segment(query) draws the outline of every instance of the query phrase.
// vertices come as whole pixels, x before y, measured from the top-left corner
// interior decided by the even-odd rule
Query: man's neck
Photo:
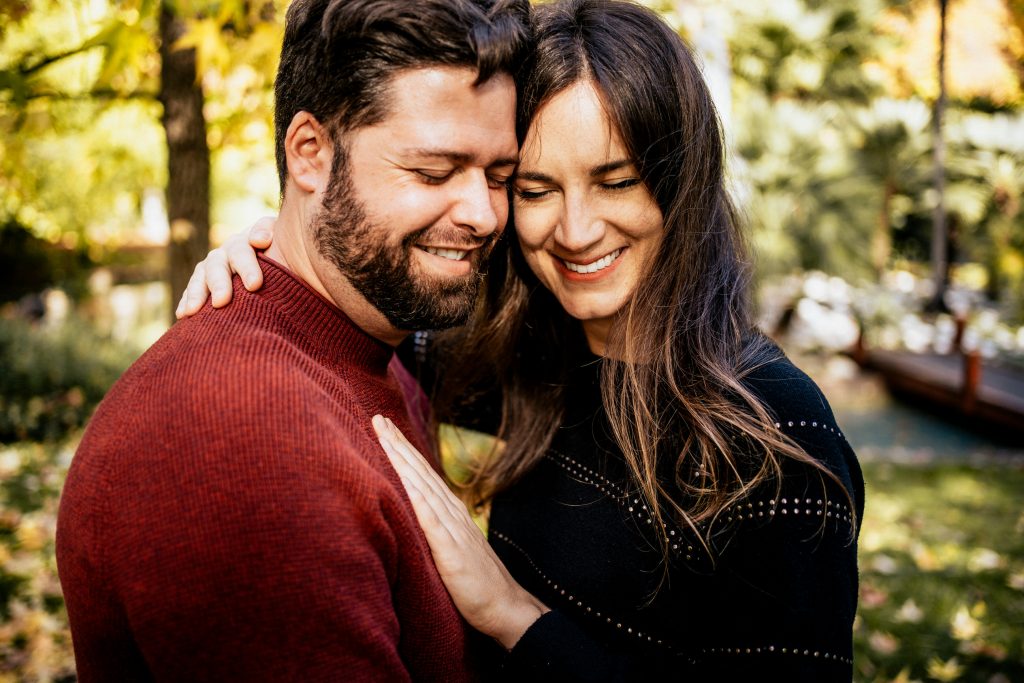
[[[307,227],[310,219],[301,209],[283,206],[275,227],[274,240],[266,252],[267,257],[277,261],[336,306],[357,326],[372,337],[392,346],[396,346],[407,336],[409,332],[396,329],[377,308],[371,304],[337,271],[336,267],[321,256]]]

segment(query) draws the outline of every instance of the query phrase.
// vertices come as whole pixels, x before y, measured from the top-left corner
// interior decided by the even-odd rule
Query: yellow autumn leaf
[[[939,681],[953,681],[959,678],[964,672],[964,666],[959,663],[955,656],[949,660],[944,661],[937,657],[935,657],[928,661],[927,668],[928,676]]]
[[[980,622],[970,612],[966,606],[961,605],[957,610],[951,622],[951,633],[953,637],[959,640],[969,640],[975,638],[978,634],[980,630]]]

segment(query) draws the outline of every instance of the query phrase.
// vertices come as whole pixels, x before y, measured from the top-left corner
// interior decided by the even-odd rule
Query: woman
[[[419,335],[415,362],[433,390],[438,419],[492,431],[506,445],[477,466],[466,489],[473,504],[491,502],[489,547],[462,506],[393,427],[375,417],[382,444],[405,481],[448,590],[469,622],[510,649],[501,664],[511,679],[634,680],[647,676],[731,681],[785,676],[792,682],[852,679],[851,632],[857,597],[856,531],[864,493],[859,467],[818,388],[752,326],[747,300],[749,272],[735,211],[724,187],[722,141],[713,104],[690,50],[653,12],[621,0],[565,0],[537,7],[537,51],[520,85],[521,160],[512,190],[514,224],[494,255],[479,312],[466,328],[448,336]],[[258,266],[234,241],[232,265],[250,285],[258,279]],[[226,278],[222,251],[206,265],[212,283]]]

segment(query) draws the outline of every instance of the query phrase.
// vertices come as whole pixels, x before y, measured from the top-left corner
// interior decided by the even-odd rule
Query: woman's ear
[[[325,189],[329,181],[333,159],[333,148],[326,129],[309,112],[299,111],[293,118],[287,130],[284,142],[284,147],[288,176],[300,190],[315,194]]]

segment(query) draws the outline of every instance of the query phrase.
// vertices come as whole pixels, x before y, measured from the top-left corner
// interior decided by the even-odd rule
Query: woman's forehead
[[[582,164],[590,168],[628,155],[627,150],[617,129],[607,111],[603,100],[595,86],[589,81],[580,81],[553,96],[539,108],[528,129],[521,150],[521,168],[539,164],[552,165]]]

